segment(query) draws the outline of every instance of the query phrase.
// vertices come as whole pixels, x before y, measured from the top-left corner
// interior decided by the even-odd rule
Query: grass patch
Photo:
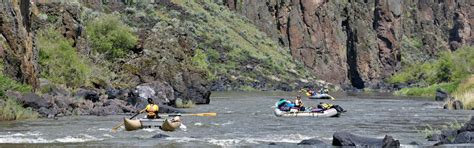
[[[453,82],[451,83],[443,83],[431,85],[427,87],[420,87],[402,88],[401,90],[394,92],[395,95],[402,96],[419,96],[430,97],[435,96],[436,90],[438,88],[440,88],[450,93],[455,91],[456,90],[459,83],[460,82]]]
[[[38,113],[34,111],[30,108],[23,108],[23,106],[14,99],[8,98],[0,99],[0,121],[18,120],[31,119],[35,119],[39,117]]]
[[[38,113],[34,111],[31,110],[31,108],[23,108],[23,106],[15,100],[7,97],[5,96],[5,92],[8,90],[16,91],[24,93],[29,92],[31,92],[32,88],[28,85],[22,84],[5,76],[1,73],[0,74],[0,121],[12,120],[33,119],[38,117]]]
[[[453,94],[454,98],[463,102],[464,108],[465,109],[471,110],[474,109],[474,75],[471,75],[471,76],[463,80],[462,81],[458,87],[458,89]]]
[[[195,106],[195,103],[191,100],[182,100],[181,98],[177,98],[175,101],[175,106],[178,108],[191,108]]]

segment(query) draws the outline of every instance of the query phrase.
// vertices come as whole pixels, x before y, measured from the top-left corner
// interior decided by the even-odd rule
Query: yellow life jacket
[[[158,105],[154,104],[148,104],[146,107],[146,111],[148,116],[154,116],[157,114],[154,112],[158,112],[159,108]]]
[[[333,105],[332,104],[324,103],[322,104],[321,104],[324,110],[325,109],[330,109]]]

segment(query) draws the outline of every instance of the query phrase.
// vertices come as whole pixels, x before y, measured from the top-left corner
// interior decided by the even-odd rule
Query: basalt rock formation
[[[14,0],[8,3],[6,2],[0,4],[0,32],[6,40],[9,47],[5,49],[3,59],[6,64],[4,66],[4,73],[18,81],[29,84],[35,88],[38,86],[38,67],[37,69],[38,52],[35,46],[34,37],[34,33],[31,29],[31,3],[27,0]]]
[[[461,45],[473,45],[474,1],[466,1],[444,0],[437,1],[431,0],[416,0],[412,1],[396,0],[335,1],[323,0],[267,0],[257,1],[235,0],[224,0],[223,5],[245,16],[280,44],[289,47],[294,58],[301,61],[321,79],[334,83],[357,88],[385,88],[384,79],[401,69],[403,63],[409,63],[415,61],[424,61],[435,57],[439,51],[457,50]]]

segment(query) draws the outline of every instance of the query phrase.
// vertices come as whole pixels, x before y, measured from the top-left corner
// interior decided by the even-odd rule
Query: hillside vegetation
[[[434,96],[437,88],[440,88],[450,93],[453,93],[457,99],[462,99],[466,107],[472,108],[473,97],[470,97],[474,88],[472,74],[474,74],[474,47],[470,46],[466,46],[453,52],[444,52],[440,54],[438,59],[429,61],[422,63],[414,63],[404,68],[402,72],[396,74],[389,79],[389,83],[395,84],[412,86],[404,88],[394,93],[398,95],[419,96]]]

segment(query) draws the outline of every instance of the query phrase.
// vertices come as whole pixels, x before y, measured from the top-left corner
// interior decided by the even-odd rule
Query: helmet
[[[154,104],[154,102],[152,98],[148,98],[147,100],[149,104]]]

